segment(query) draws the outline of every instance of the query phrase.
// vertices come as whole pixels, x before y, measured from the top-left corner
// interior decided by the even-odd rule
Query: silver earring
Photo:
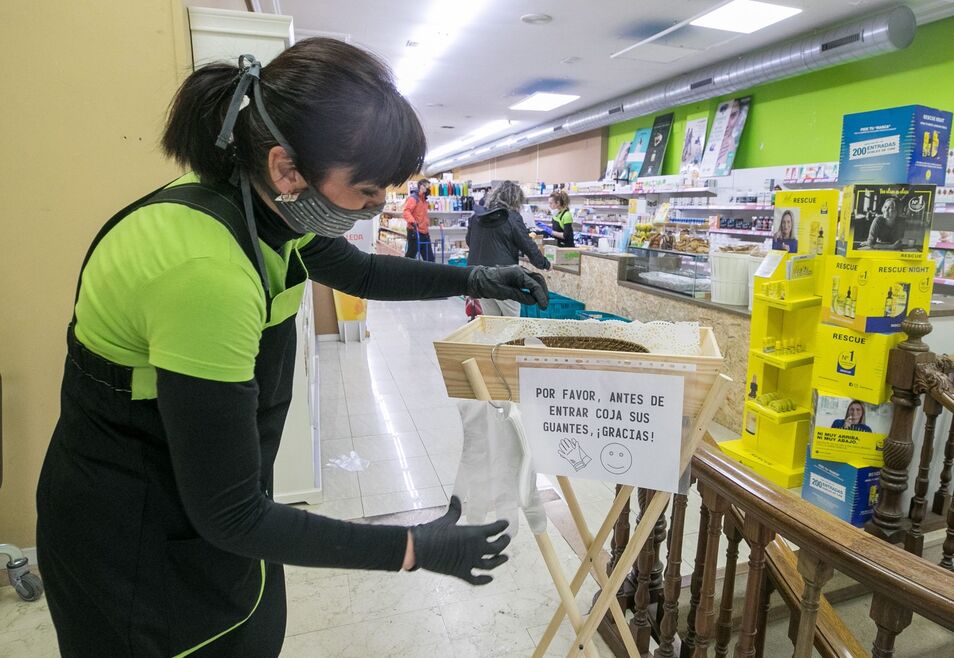
[[[298,193],[294,193],[288,192],[290,193],[283,193],[275,199],[279,201],[286,203],[293,202],[297,201],[299,194]]]

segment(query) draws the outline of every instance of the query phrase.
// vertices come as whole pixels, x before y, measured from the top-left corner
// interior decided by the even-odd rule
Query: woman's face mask
[[[352,229],[356,222],[372,218],[382,211],[384,203],[355,210],[345,209],[335,204],[309,184],[303,192],[295,194],[279,195],[274,200],[279,213],[292,229],[301,233],[313,233],[326,237],[340,237]]]

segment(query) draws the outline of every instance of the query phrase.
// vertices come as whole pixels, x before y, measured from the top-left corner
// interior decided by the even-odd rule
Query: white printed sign
[[[375,232],[375,222],[372,218],[368,220],[361,220],[355,223],[351,230],[346,233],[344,237],[353,244],[360,250],[367,253],[371,253],[373,242],[373,235]]]
[[[641,373],[541,368],[521,368],[519,372],[521,413],[536,472],[599,480],[671,492],[679,492],[684,379],[680,376]]]
[[[885,155],[896,154],[900,152],[900,135],[894,135],[890,136],[849,143],[849,160],[855,160],[876,157],[880,157]]]

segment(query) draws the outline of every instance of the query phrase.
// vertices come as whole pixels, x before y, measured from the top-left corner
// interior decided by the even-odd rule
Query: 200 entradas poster
[[[751,97],[746,97],[721,103],[717,110],[700,169],[700,177],[724,176],[731,172],[751,103]]]

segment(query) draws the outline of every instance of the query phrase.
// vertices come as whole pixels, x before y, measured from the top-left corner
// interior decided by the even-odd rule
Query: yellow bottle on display
[[[891,288],[888,288],[885,304],[885,317],[894,317],[894,300]]]
[[[819,229],[815,251],[816,255],[824,255],[824,233],[823,229]]]
[[[897,291],[895,295],[895,302],[897,310],[897,313],[901,313],[906,309],[908,300],[907,295],[907,288],[901,284],[896,285]]]

